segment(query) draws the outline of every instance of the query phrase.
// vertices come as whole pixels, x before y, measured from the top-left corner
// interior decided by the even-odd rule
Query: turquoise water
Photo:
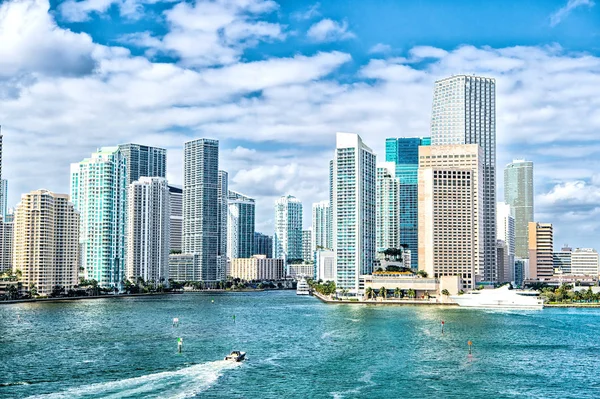
[[[447,308],[362,305],[326,305],[311,297],[299,297],[288,291],[226,294],[198,294],[10,305],[0,306],[0,398],[378,398],[403,397],[433,398],[600,398],[600,333],[600,309],[550,309],[521,312]],[[233,349],[248,351],[247,363],[233,364],[220,360]],[[184,338],[183,354],[177,354],[177,336]],[[473,357],[468,357],[467,340],[473,341]],[[172,327],[172,317],[180,317],[180,327]],[[445,320],[445,334],[441,334],[440,321]]]

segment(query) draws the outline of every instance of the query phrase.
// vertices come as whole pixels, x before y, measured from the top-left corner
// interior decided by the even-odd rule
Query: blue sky
[[[433,82],[450,74],[473,73],[497,78],[498,192],[502,199],[502,168],[515,157],[535,161],[536,220],[555,223],[556,247],[567,242],[574,247],[599,247],[600,219],[600,110],[600,6],[591,0],[499,1],[348,1],[198,0],[186,2],[151,0],[85,0],[81,1],[7,0],[0,2],[0,123],[5,137],[4,176],[9,179],[9,204],[16,205],[21,193],[42,187],[58,192],[69,192],[69,164],[88,156],[96,147],[132,141],[169,148],[168,178],[174,183],[181,183],[181,150],[183,141],[197,137],[218,138],[221,143],[221,168],[229,171],[231,188],[257,199],[257,231],[272,232],[272,205],[278,195],[295,194],[305,205],[305,228],[310,226],[310,203],[328,198],[328,161],[332,155],[336,131],[357,132],[383,161],[385,137],[428,136]]]

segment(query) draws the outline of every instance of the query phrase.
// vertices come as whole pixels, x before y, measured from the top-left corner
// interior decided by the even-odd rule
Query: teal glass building
[[[393,162],[396,166],[396,176],[400,183],[400,192],[399,196],[400,204],[400,241],[411,253],[411,268],[418,269],[418,176],[419,154],[419,146],[427,146],[431,144],[431,137],[414,137],[412,138],[386,138],[386,162]]]

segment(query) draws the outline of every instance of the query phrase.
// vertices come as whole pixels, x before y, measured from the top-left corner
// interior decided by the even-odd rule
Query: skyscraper
[[[499,268],[499,276],[498,280],[501,282],[507,282],[514,281],[515,240],[515,230],[514,209],[509,205],[502,202],[497,202],[497,239],[503,241],[506,247],[503,251],[504,259],[502,259],[503,268]],[[500,266],[500,259],[498,259],[498,263]]]
[[[2,218],[6,218],[8,207],[8,181],[5,179],[1,179],[0,182],[0,216],[2,216]]]
[[[533,162],[522,160],[515,160],[507,165],[504,171],[504,201],[514,209],[515,223],[515,256],[522,258],[528,258],[529,254],[528,249],[528,229],[529,223],[534,221],[533,169]]]
[[[303,255],[302,258],[304,262],[313,263],[314,259],[312,248],[312,229],[302,230],[302,251]]]
[[[294,196],[283,196],[276,201],[275,206],[275,232],[273,241],[274,249],[274,257],[288,260],[303,259],[302,246],[302,228],[303,214],[302,203]]]
[[[170,211],[170,251],[177,252],[182,252],[183,230],[183,191],[181,187],[169,185]]]
[[[320,201],[322,202],[313,203],[312,208],[312,246],[311,251],[313,252],[320,248],[332,249],[332,231],[331,210],[330,201]]]
[[[219,231],[221,220],[218,194],[219,188],[218,155],[218,141],[209,139],[197,139],[189,141],[184,144],[184,163],[183,212],[184,218],[183,241],[183,253],[195,255],[193,260],[200,263],[188,269],[197,271],[194,280],[199,281],[218,281],[219,266],[216,261],[219,254]]]
[[[400,215],[399,192],[400,186],[395,174],[395,164],[391,162],[386,162],[377,166],[376,195],[376,222],[377,252],[380,253],[390,248],[400,249]]]
[[[483,270],[483,254],[481,248],[481,237],[482,215],[481,211],[482,193],[483,151],[477,144],[466,145],[420,146],[419,186],[419,269],[436,278],[443,276],[461,276],[463,289],[470,289],[474,287]],[[496,251],[496,242],[493,249]]]
[[[269,258],[273,257],[273,237],[268,235],[263,234],[255,231],[254,238],[254,251],[253,255],[257,255],[260,254],[265,255]]]
[[[22,281],[28,288],[33,284],[40,295],[48,295],[58,286],[66,292],[78,284],[79,250],[79,214],[69,200],[69,196],[65,194],[56,194],[46,190],[38,190],[22,196],[21,201],[17,207],[15,216],[13,269],[22,271]]]
[[[431,137],[410,137],[408,138],[390,138],[386,139],[386,162],[393,162],[396,166],[395,177],[399,180],[400,232],[400,244],[405,246],[410,252],[411,268],[418,269],[418,179],[419,157],[419,146],[427,146],[431,144]]]
[[[529,270],[526,276],[529,279],[543,279],[552,277],[553,273],[553,226],[549,223],[544,223],[530,222],[528,235],[529,263]]]
[[[255,254],[254,250],[255,224],[255,200],[234,191],[229,191],[228,199],[227,236],[227,255],[229,259],[242,258],[250,258]]]
[[[0,274],[4,272],[9,271],[13,269],[13,252],[14,230],[14,225],[13,221],[2,220],[0,223]]]
[[[75,207],[80,213],[80,228],[81,264],[84,269],[85,278],[89,280],[95,279],[101,287],[120,287],[125,277],[126,221],[127,199],[127,187],[126,160],[118,147],[103,147],[86,159],[78,163],[71,164],[71,199]]]
[[[166,149],[130,143],[118,145],[121,152],[126,159],[127,165],[127,184],[137,181],[141,177],[166,177]]]
[[[359,135],[351,133],[336,133],[336,148],[332,165],[332,177],[333,247],[336,252],[336,286],[341,289],[346,289],[355,294],[359,292],[359,275],[372,273],[373,265],[376,255],[376,157],[372,150],[362,142]]]
[[[227,255],[228,251],[227,246],[227,240],[228,234],[227,230],[228,216],[228,172],[219,169],[218,174],[217,206],[218,218],[218,242],[217,246],[218,250],[217,257],[217,267],[216,278],[218,281],[222,281],[226,279],[227,259]]]
[[[170,229],[170,208],[169,187],[166,179],[159,177],[142,177],[129,185],[128,200],[128,212],[126,277],[133,282],[139,277],[156,285],[167,282],[169,278],[168,272]]]
[[[496,258],[496,151],[495,106],[495,79],[476,76],[459,75],[435,81],[431,126],[431,145],[464,144],[479,144],[483,150],[483,200],[482,204],[483,216],[482,238],[484,259],[483,280],[493,282],[498,281],[498,274]]]

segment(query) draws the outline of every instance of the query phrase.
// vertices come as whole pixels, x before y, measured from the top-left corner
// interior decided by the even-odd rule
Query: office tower
[[[183,231],[183,188],[169,184],[170,214],[170,252],[180,253],[182,251]]]
[[[83,268],[85,278],[89,280],[96,280],[101,287],[120,288],[125,277],[126,223],[127,197],[127,188],[126,159],[117,147],[103,147],[86,159],[78,163],[71,164],[71,199],[75,207],[80,213],[80,261]]]
[[[436,81],[434,90],[431,125],[431,145],[466,144],[478,144],[483,150],[482,162],[483,166],[482,212],[483,216],[482,233],[482,246],[484,258],[483,280],[490,282],[498,282],[498,275],[496,257],[496,145],[495,114],[495,79],[476,76],[458,75]]]
[[[254,248],[255,226],[255,201],[254,199],[233,191],[229,191],[228,198],[227,231],[227,255],[229,259],[242,258],[249,258],[256,253]]]
[[[264,255],[254,255],[249,258],[237,258],[231,260],[231,277],[247,281],[258,280],[280,280],[284,278],[285,263],[284,259],[278,259],[268,258]]]
[[[198,281],[201,280],[202,272],[202,267],[199,254],[169,254],[169,279],[178,282]]]
[[[396,166],[396,177],[399,181],[400,223],[400,242],[404,249],[406,254],[410,254],[411,262],[411,268],[416,270],[418,267],[418,178],[419,156],[419,146],[427,146],[431,144],[431,137],[410,137],[408,138],[390,138],[386,139],[386,162],[393,162]]]
[[[78,284],[79,246],[78,238],[80,222],[78,213],[66,194],[56,194],[46,190],[37,190],[22,196],[21,200],[16,209],[14,227],[14,247],[13,270],[21,270],[23,285],[31,289],[34,285],[39,295],[50,295],[54,289],[66,292]]]
[[[599,254],[595,249],[591,248],[577,248],[572,252],[571,257],[571,274],[576,275],[583,275],[598,276],[599,272]]]
[[[254,235],[254,249],[253,254],[260,254],[264,255],[268,258],[273,257],[273,238],[272,236],[261,234],[263,233],[256,232]]]
[[[502,241],[506,244],[506,249],[503,253],[506,259],[502,259],[502,263],[503,267],[500,267],[500,259],[498,259],[498,264],[499,276],[498,281],[503,282],[507,282],[514,281],[514,270],[515,248],[515,228],[514,211],[512,207],[505,203],[499,202],[497,205],[497,239]]]
[[[510,262],[511,259],[509,255],[508,245],[504,240],[498,239],[496,247],[497,253],[498,270],[499,274],[498,281],[503,283],[513,281],[514,271],[514,260],[512,266]]]
[[[218,250],[217,257],[217,268],[216,279],[223,282],[226,278],[227,264],[227,255],[228,251],[227,246],[227,239],[228,235],[227,231],[228,215],[228,172],[219,169],[218,174],[217,206],[218,218],[218,241],[217,246]]]
[[[515,285],[518,287],[523,287],[523,283],[525,279],[529,269],[529,261],[528,259],[524,259],[516,258],[515,261]]]
[[[332,232],[331,211],[331,207],[329,201],[322,201],[312,204],[312,252],[313,252],[320,248],[332,249]]]
[[[314,259],[312,248],[312,230],[311,229],[307,230],[302,230],[302,260],[305,262],[312,263]]]
[[[553,276],[553,226],[549,223],[544,223],[530,222],[528,235],[529,265],[529,269],[526,278],[531,280],[549,278]]]
[[[2,220],[0,223],[0,274],[9,271],[13,270],[13,252],[14,230],[14,224],[12,221],[8,221]]]
[[[386,249],[400,249],[400,210],[399,197],[400,185],[395,173],[395,164],[392,162],[386,162],[377,166],[376,187],[376,248],[378,255],[382,254]]]
[[[481,231],[482,221],[482,194],[483,150],[474,143],[464,145],[441,145],[420,147],[418,221],[419,219],[419,270],[425,270],[430,277],[461,276],[463,289],[472,289],[478,281],[484,268]]]
[[[529,254],[528,248],[528,229],[529,223],[534,221],[533,167],[533,162],[522,160],[515,160],[507,165],[504,171],[504,192],[505,202],[513,208],[515,220],[515,256],[522,258],[528,258]]]
[[[288,260],[294,260],[303,259],[302,246],[302,223],[303,219],[302,212],[302,203],[294,196],[283,196],[276,201],[275,206],[275,232],[273,242],[275,252],[273,257]]]
[[[354,294],[359,292],[359,276],[372,273],[374,261],[376,257],[376,157],[372,150],[363,143],[359,135],[350,133],[336,133],[336,148],[333,161],[332,189],[333,235],[333,247],[336,252],[336,286],[340,289],[345,289]]]
[[[130,143],[126,144],[122,144],[118,146],[121,152],[126,159],[127,165],[127,184],[137,181],[141,177],[166,177],[166,149],[142,145]]]
[[[321,280],[324,282],[329,281],[335,281],[336,277],[335,251],[332,250],[320,249],[315,252],[315,264],[314,266],[315,272],[314,272],[316,281]]]
[[[2,179],[2,163],[3,141],[3,136],[1,130],[1,125],[0,127],[0,179]]]
[[[5,219],[7,214],[8,208],[8,181],[5,179],[1,179],[0,182],[0,216],[4,217]]]
[[[558,252],[553,252],[553,263],[554,273],[563,274],[571,274],[572,268],[572,249],[567,244]]]
[[[132,182],[129,186],[128,193],[127,247],[126,278],[135,283],[140,276],[148,283],[152,283],[156,286],[168,282],[169,273],[170,208],[169,187],[166,179],[159,177],[141,177],[136,181]]]

